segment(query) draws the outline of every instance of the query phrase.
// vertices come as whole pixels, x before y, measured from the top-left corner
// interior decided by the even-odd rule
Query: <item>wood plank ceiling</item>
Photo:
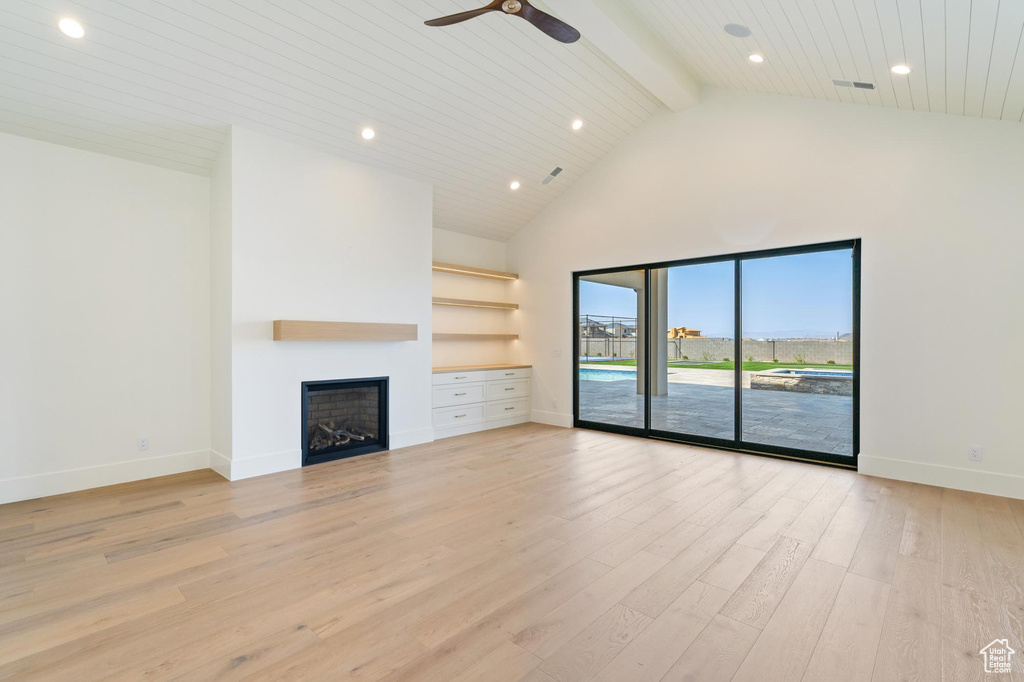
[[[435,186],[435,226],[501,240],[512,234],[662,105],[585,40],[568,46],[553,41],[522,20],[494,14],[445,29],[424,27],[423,20],[476,6],[463,0],[104,0],[3,0],[0,4],[0,130],[207,175],[221,147],[228,124],[239,125],[430,182]],[[86,27],[85,39],[72,41],[56,29],[61,16],[73,16]],[[566,171],[546,187],[539,183],[557,165]],[[375,127],[378,137],[368,143],[359,136],[363,126]],[[586,121],[582,131],[570,130],[576,116]],[[515,193],[508,187],[514,178],[523,184]]]
[[[727,88],[965,116],[1021,121],[1024,114],[1024,54],[1021,49],[1024,24],[1024,0],[631,0],[630,5],[645,24],[687,64],[701,82]],[[874,92],[834,86],[832,78],[875,82]],[[749,38],[736,39],[722,29],[727,22],[745,25],[753,32]],[[892,75],[889,68],[898,64],[910,66],[909,76]],[[752,64],[747,57],[754,52],[766,57],[762,64]]]
[[[472,0],[3,0],[0,4],[0,130],[207,175],[221,147],[228,124],[239,125],[430,182],[435,186],[435,226],[494,239],[507,239],[662,105],[586,40],[565,47],[522,21],[493,14],[442,30],[424,27],[422,20],[479,6]],[[1011,121],[1024,118],[1024,0],[623,0],[703,83],[728,88]],[[64,36],[55,27],[60,16],[74,16],[86,26],[86,38],[77,42]],[[833,78],[875,82],[874,92],[835,87]],[[750,27],[750,38],[729,37],[721,27],[732,22]],[[539,183],[556,165],[566,169],[553,184]],[[896,63],[912,67],[909,76],[894,76],[889,69]],[[378,130],[372,143],[359,138],[364,125]],[[751,64],[747,58],[753,51],[765,56],[764,64]],[[576,116],[586,121],[579,133],[569,128]],[[523,182],[520,191],[508,189],[513,179]]]

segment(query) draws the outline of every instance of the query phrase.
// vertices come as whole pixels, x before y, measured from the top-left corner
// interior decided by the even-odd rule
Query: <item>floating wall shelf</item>
[[[436,374],[442,373],[461,372],[485,370],[501,370],[524,369],[531,368],[533,365],[525,364],[484,364],[480,365],[471,365],[455,366],[433,367],[432,372]]]
[[[506,280],[518,280],[520,275],[513,273],[491,270],[469,266],[458,265],[438,262],[433,262],[432,267],[433,271],[491,279]]]
[[[433,341],[471,341],[494,340],[518,340],[519,334],[489,333],[483,334],[461,333],[433,333]]]
[[[418,325],[412,324],[371,323],[347,322],[275,320],[273,324],[273,337],[275,341],[414,341],[418,339]]]
[[[509,310],[517,310],[520,305],[513,303],[495,302],[460,299],[449,298],[433,297],[433,304],[437,305],[476,308],[483,308]]]

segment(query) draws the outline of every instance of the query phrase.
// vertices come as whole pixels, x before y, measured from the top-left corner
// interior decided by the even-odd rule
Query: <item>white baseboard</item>
[[[211,451],[202,450],[155,457],[143,458],[95,466],[0,480],[0,504],[61,494],[208,468],[211,462]]]
[[[218,452],[211,452],[210,467],[226,479],[234,481],[300,468],[302,464],[301,450],[295,450],[241,458],[228,458]],[[434,441],[433,429],[429,427],[390,434],[389,442],[390,450]]]
[[[240,458],[232,458],[228,465],[228,479],[234,481],[301,468],[301,450],[294,450]],[[224,472],[217,470],[223,476]]]
[[[861,455],[858,459],[858,473],[874,476],[999,496],[1024,499],[1024,477],[1010,474],[999,474],[991,472],[889,458],[873,457]]]
[[[389,434],[389,449],[398,449],[415,445],[432,442],[434,439],[434,431],[433,427],[428,427],[424,428],[416,429],[396,433],[393,432]]]
[[[573,416],[570,414],[566,414],[533,410],[531,421],[560,427],[569,428],[573,427]]]
[[[211,450],[210,455],[210,468],[217,473],[226,479],[231,481],[231,459],[228,457],[216,451]]]

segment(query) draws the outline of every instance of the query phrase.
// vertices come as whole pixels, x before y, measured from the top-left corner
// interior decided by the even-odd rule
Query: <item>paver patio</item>
[[[853,402],[851,397],[749,389],[742,391],[743,409],[743,438],[748,442],[845,455],[853,454],[852,435]],[[667,395],[652,397],[652,428],[673,432],[729,439],[734,438],[733,391],[731,386],[709,385],[704,377],[694,373],[694,382],[685,382],[678,373],[670,378]],[[637,395],[635,378],[612,381],[579,380],[581,419],[604,423],[643,428],[644,396]],[[732,382],[729,372],[717,371],[722,383]]]

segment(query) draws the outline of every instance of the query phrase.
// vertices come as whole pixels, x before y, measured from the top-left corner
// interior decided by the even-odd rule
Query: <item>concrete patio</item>
[[[749,442],[844,455],[853,455],[852,434],[853,402],[850,397],[749,389],[749,376],[744,376],[743,405],[743,439]],[[708,437],[733,439],[734,431],[732,372],[688,369],[672,373],[669,378],[667,395],[655,396],[652,401],[652,428]],[[643,427],[644,397],[637,394],[635,378],[611,381],[580,380],[580,417],[585,420],[625,426]]]

